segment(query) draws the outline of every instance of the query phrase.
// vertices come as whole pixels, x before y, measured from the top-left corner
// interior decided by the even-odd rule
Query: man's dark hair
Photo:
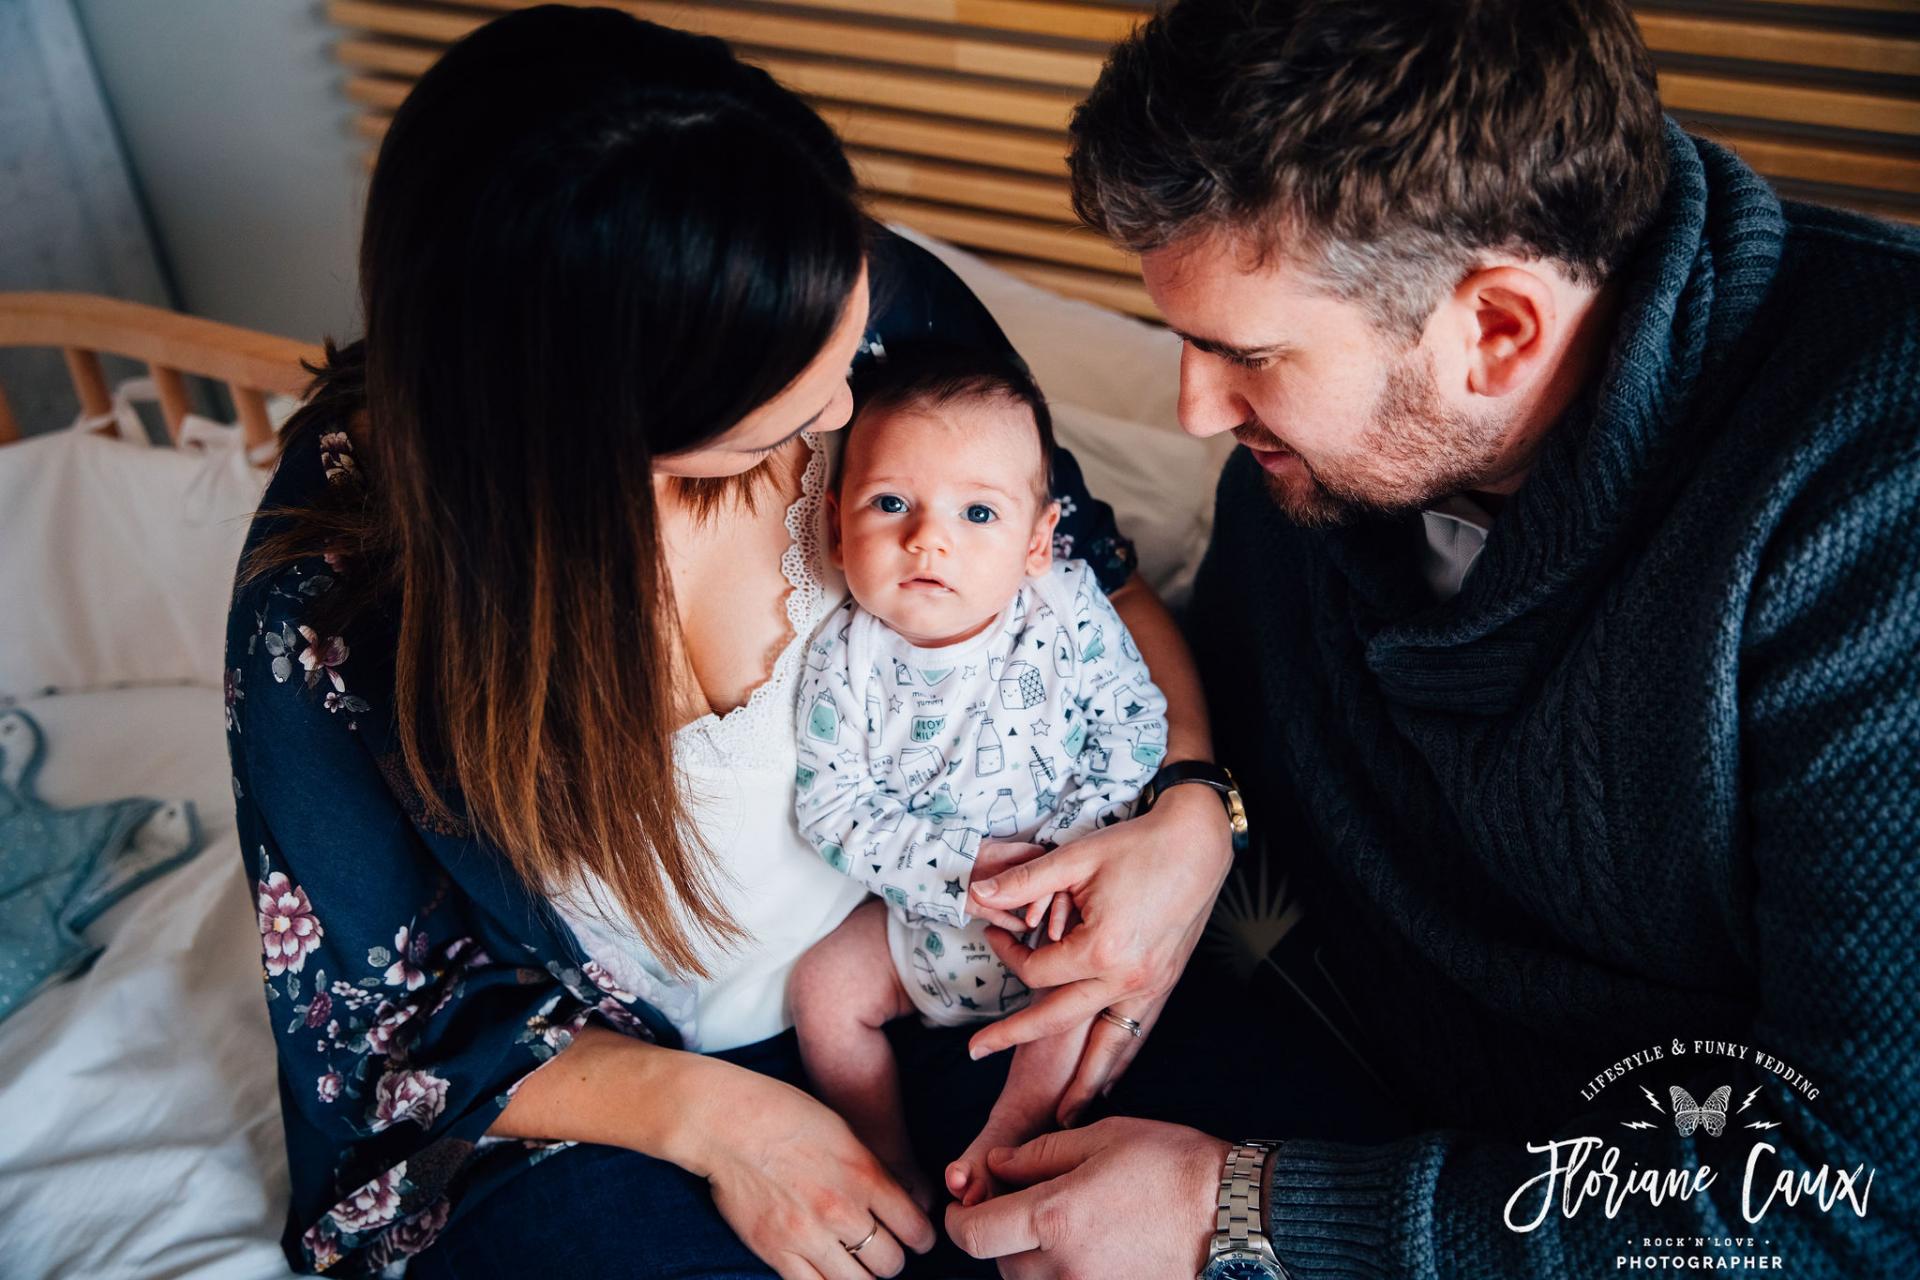
[[[1028,409],[1036,428],[1041,461],[1035,481],[1037,501],[1042,508],[1052,500],[1053,427],[1047,402],[1026,366],[1013,352],[978,346],[925,342],[890,346],[852,374],[851,385],[855,402],[851,431],[868,411],[919,406],[937,408],[960,400],[995,399]]]
[[[1503,251],[1554,261],[1576,281],[1597,285],[1621,264],[1658,209],[1666,179],[1664,128],[1652,61],[1625,0],[1178,0],[1114,49],[1091,94],[1073,115],[1069,161],[1074,205],[1083,219],[1135,253],[1158,249],[1196,232],[1230,232],[1262,259],[1278,251],[1303,259],[1331,293],[1365,305],[1376,325],[1410,339],[1484,252]]]

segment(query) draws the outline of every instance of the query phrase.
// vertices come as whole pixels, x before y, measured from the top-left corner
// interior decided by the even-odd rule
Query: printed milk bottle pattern
[[[1163,721],[1153,720],[1139,724],[1134,731],[1134,740],[1131,754],[1134,761],[1143,766],[1156,767],[1165,753],[1166,726]]]
[[[989,830],[988,835],[998,840],[1013,836],[1017,829],[1017,809],[1011,788],[999,788],[994,802],[988,811]]]
[[[1064,627],[1057,627],[1053,646],[1053,663],[1056,674],[1063,679],[1072,677],[1073,672],[1074,652],[1071,638]]]
[[[822,742],[832,743],[837,741],[839,728],[839,715],[830,692],[823,689],[813,701],[808,718],[808,731],[810,736]]]
[[[976,739],[975,774],[982,777],[998,774],[1004,768],[1004,752],[991,716],[986,715],[979,726]]]

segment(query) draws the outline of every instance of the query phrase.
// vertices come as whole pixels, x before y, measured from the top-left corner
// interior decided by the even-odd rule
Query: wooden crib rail
[[[0,347],[61,348],[83,412],[90,416],[110,412],[113,403],[101,362],[102,353],[145,362],[154,380],[167,427],[176,443],[190,404],[184,378],[191,374],[225,383],[232,396],[248,449],[273,439],[265,402],[266,394],[302,395],[310,378],[301,362],[318,362],[323,352],[317,346],[136,303],[87,294],[51,292],[0,292]],[[0,387],[0,443],[19,438],[18,425]]]

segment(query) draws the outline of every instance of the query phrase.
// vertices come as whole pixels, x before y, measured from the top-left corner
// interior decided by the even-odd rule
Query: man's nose
[[[1189,345],[1183,346],[1180,370],[1180,390],[1177,409],[1180,426],[1185,433],[1203,439],[1231,430],[1255,416],[1245,400],[1233,386],[1232,369],[1224,359],[1199,351]]]

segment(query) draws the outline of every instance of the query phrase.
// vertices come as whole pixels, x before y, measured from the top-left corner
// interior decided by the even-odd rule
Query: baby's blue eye
[[[968,506],[964,513],[965,519],[972,523],[983,525],[992,523],[997,517],[992,508],[984,504],[975,503]]]
[[[889,494],[882,494],[872,499],[872,504],[877,510],[889,514],[900,514],[906,510],[906,502],[897,495]]]

